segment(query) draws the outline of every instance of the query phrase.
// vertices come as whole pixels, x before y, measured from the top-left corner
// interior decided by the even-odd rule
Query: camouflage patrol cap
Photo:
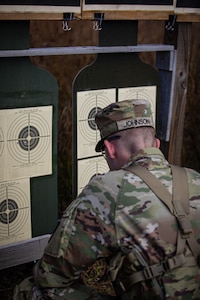
[[[96,124],[100,132],[101,140],[97,144],[95,148],[95,152],[100,152],[102,148],[105,139],[112,134],[116,132],[132,128],[145,127],[154,127],[154,125],[151,108],[150,102],[148,100],[138,99],[126,100],[118,102],[112,103],[96,114],[95,119]]]

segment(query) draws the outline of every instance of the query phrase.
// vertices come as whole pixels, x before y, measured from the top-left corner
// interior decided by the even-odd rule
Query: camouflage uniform
[[[81,193],[69,206],[64,213],[60,223],[48,244],[42,257],[35,266],[34,273],[35,286],[38,286],[37,293],[44,296],[25,298],[19,298],[19,290],[16,290],[16,299],[71,299],[75,300],[94,299],[113,299],[109,296],[103,295],[96,290],[83,284],[81,277],[82,272],[90,267],[101,257],[108,257],[123,246],[129,247],[136,244],[140,246],[151,264],[159,263],[163,258],[172,256],[176,253],[177,231],[177,223],[175,218],[163,203],[139,177],[126,170],[120,169],[96,176],[91,180]],[[175,271],[176,276],[166,273],[163,278],[167,299],[200,299],[200,269],[195,266],[188,269],[183,267]],[[168,190],[172,192],[172,179],[170,166],[159,149],[155,148],[146,148],[132,155],[127,164],[142,165],[158,178]],[[190,217],[196,240],[200,242],[200,174],[187,168],[190,202]],[[190,257],[191,253],[186,245],[184,252]],[[145,299],[145,295],[140,295],[141,299]]]
[[[64,213],[60,224],[45,250],[45,254],[35,267],[35,282],[43,288],[47,287],[51,290],[44,292],[52,299],[59,299],[58,294],[63,299],[98,299],[96,294],[90,292],[86,297],[83,292],[76,289],[78,284],[80,275],[83,270],[94,263],[97,258],[111,255],[117,249],[123,245],[129,246],[138,243],[146,253],[151,263],[159,262],[165,255],[169,257],[173,255],[176,249],[177,228],[175,219],[164,205],[143,182],[140,178],[127,171],[117,170],[93,178],[78,197],[71,204]],[[166,274],[164,280],[167,288],[166,293],[173,299],[200,299],[200,271],[196,266],[190,270],[182,268],[177,270],[178,283]],[[172,187],[170,167],[161,152],[155,148],[151,148],[140,151],[130,158],[130,163],[143,165],[147,168],[171,191]],[[196,239],[200,240],[200,175],[192,170],[187,170],[190,196],[191,219]],[[190,255],[190,251],[186,247],[185,251]]]

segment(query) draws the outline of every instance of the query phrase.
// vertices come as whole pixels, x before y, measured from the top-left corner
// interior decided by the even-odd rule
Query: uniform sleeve
[[[78,280],[82,271],[94,263],[98,257],[105,257],[110,255],[113,248],[116,248],[116,238],[114,220],[115,202],[111,190],[109,193],[104,191],[105,187],[102,183],[100,178],[92,180],[91,184],[87,186],[77,199],[73,201],[64,213],[60,223],[55,232],[52,236],[46,248],[43,256],[36,265],[34,271],[34,277],[37,284],[41,287],[64,287],[69,286],[73,283]]]
[[[199,173],[195,170],[187,168],[185,168],[187,172],[189,186],[190,200],[191,201],[198,199],[199,201],[200,197],[200,173]]]

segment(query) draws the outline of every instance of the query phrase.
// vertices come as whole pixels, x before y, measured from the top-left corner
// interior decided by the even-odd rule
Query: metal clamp
[[[93,30],[98,30],[96,31],[102,30],[102,22],[104,18],[104,14],[102,13],[95,13],[94,15]]]
[[[173,32],[175,29],[175,25],[177,17],[176,15],[170,15],[169,17],[169,21],[168,19],[166,26],[165,24],[165,29],[169,31],[169,32]]]
[[[69,27],[68,22],[69,21],[73,20],[73,13],[64,13],[63,16],[62,29],[65,31],[70,31],[71,29],[71,27]]]

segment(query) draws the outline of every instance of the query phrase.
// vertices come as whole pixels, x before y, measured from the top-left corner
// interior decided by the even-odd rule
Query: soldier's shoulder
[[[93,192],[91,193],[97,192],[101,192],[107,190],[113,190],[118,189],[121,184],[122,178],[123,180],[124,174],[125,172],[122,170],[117,170],[115,171],[110,171],[106,173],[98,174],[97,174],[91,178],[87,185],[84,187],[83,192],[84,193]]]
[[[118,178],[122,179],[124,175],[125,171],[121,169],[119,170],[109,171],[105,173],[102,173],[94,175],[89,182],[89,184],[96,184],[98,182],[111,182],[115,180],[117,178]]]
[[[197,170],[190,168],[186,167],[184,168],[186,171],[187,175],[189,179],[190,180],[191,180],[198,185],[200,185],[200,174]]]

